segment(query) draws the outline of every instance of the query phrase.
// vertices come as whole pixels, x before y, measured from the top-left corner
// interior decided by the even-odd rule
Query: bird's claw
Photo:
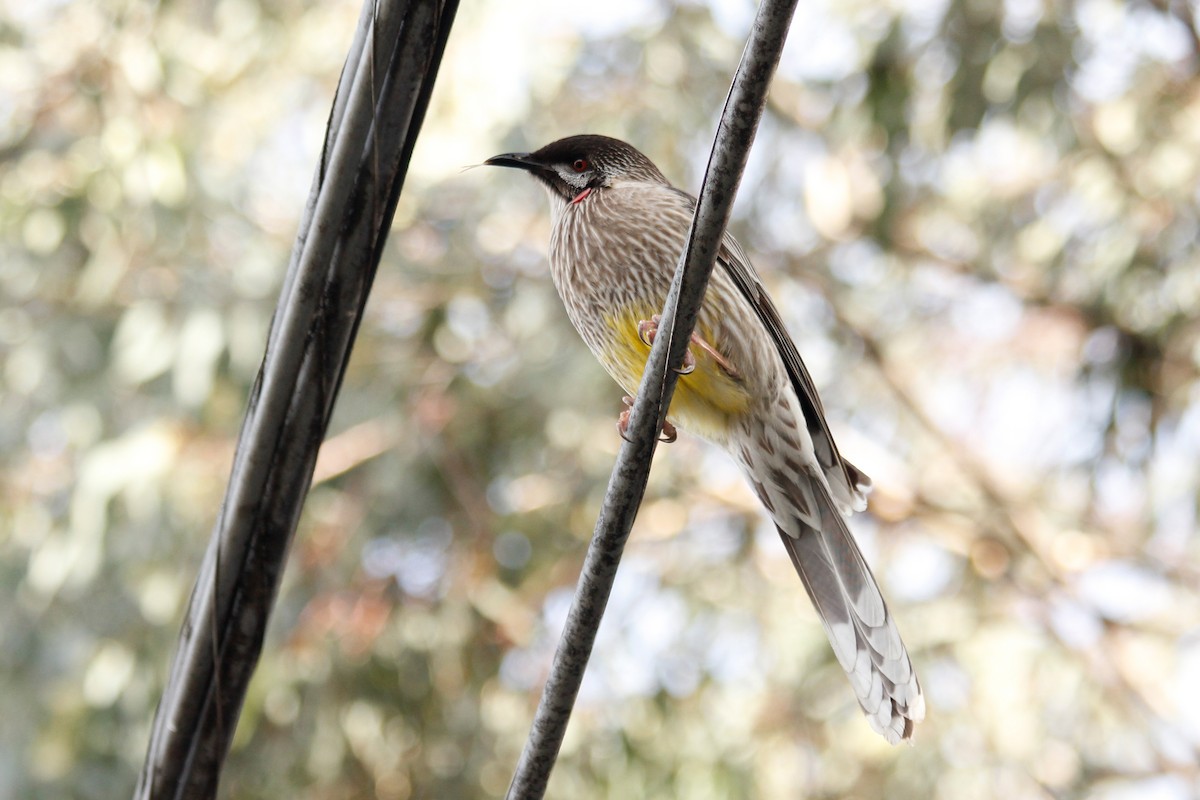
[[[638,324],[637,330],[640,341],[648,347],[653,345],[661,316],[656,314],[650,320],[641,320]]]
[[[741,376],[738,370],[714,347],[693,331],[690,338],[692,343],[699,347],[711,356],[716,363],[733,379],[740,380]],[[648,346],[652,347],[662,315],[655,315],[649,320],[639,321],[638,330],[639,339]],[[696,362],[690,348],[685,353],[684,361],[678,372],[682,375],[690,374],[696,367]]]
[[[643,320],[638,323],[638,335],[640,340],[649,347],[653,345],[662,315],[655,314],[650,320]],[[683,364],[675,371],[681,375],[688,375],[696,369],[696,362],[690,348],[684,354]],[[693,340],[700,341],[694,333]],[[711,353],[711,348],[705,346]]]
[[[627,434],[630,417],[634,399],[627,395],[621,400],[627,408],[619,416],[616,425],[619,435],[627,442],[631,441]],[[670,422],[664,421],[659,441],[666,444],[672,443],[678,439],[677,429]]]

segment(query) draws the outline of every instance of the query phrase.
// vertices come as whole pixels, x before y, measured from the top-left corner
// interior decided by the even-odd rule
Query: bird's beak
[[[485,161],[483,165],[497,166],[522,169],[545,184],[560,191],[557,186],[562,182],[556,172],[544,164],[531,153],[507,153],[491,157]]]
[[[533,160],[530,153],[507,153],[494,156],[488,159],[484,163],[485,165],[506,167],[522,169],[528,171],[533,171],[540,170],[542,166]]]

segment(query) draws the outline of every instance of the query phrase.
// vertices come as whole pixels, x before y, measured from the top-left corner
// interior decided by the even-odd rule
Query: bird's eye
[[[589,167],[589,162],[585,159],[578,159],[573,162],[572,167],[575,172],[580,173],[585,172]]]

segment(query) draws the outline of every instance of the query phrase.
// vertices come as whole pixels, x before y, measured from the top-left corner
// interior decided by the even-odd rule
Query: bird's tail
[[[816,466],[802,463],[799,447],[783,453],[786,443],[766,431],[758,431],[752,445],[734,449],[755,491],[769,511],[825,629],[839,663],[846,672],[870,725],[893,745],[910,738],[915,724],[924,718],[925,706],[923,694],[904,644],[873,575],[830,494],[827,482],[816,476]]]

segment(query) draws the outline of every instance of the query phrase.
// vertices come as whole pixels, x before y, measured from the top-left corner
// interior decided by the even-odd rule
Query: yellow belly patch
[[[697,435],[711,439],[724,439],[732,416],[745,412],[751,397],[742,383],[733,379],[704,349],[693,345],[691,351],[696,363],[693,371],[679,378],[671,403],[668,416],[673,423]],[[608,337],[597,357],[612,377],[631,394],[637,391],[651,349],[638,336],[638,323],[653,316],[658,309],[615,312],[606,316],[604,322]],[[709,329],[698,325],[696,332],[709,343],[714,342]]]

